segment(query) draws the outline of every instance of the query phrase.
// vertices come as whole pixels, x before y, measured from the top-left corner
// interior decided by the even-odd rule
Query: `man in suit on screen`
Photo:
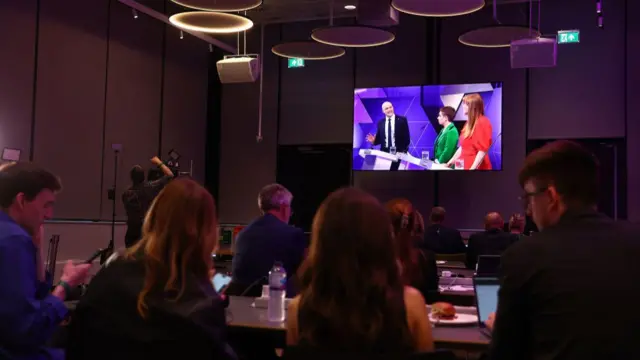
[[[382,108],[385,117],[377,122],[377,131],[376,135],[368,134],[366,138],[372,145],[380,145],[380,150],[391,153],[393,149],[397,153],[407,153],[410,142],[410,133],[407,118],[395,114],[393,104],[387,101],[383,103]],[[391,163],[390,171],[397,171],[400,164],[399,160]]]

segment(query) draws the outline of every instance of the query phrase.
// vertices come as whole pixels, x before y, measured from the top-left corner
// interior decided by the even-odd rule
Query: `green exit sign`
[[[560,44],[579,43],[580,41],[580,31],[578,30],[569,30],[567,31],[558,31],[557,39],[557,43]]]
[[[303,67],[305,66],[304,61],[304,59],[298,58],[289,58],[288,61],[288,68],[298,68]]]

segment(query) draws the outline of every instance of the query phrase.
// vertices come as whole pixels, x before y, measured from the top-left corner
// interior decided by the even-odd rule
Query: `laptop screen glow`
[[[479,321],[484,322],[487,320],[489,315],[497,310],[499,284],[488,284],[476,283],[476,291],[478,311]]]

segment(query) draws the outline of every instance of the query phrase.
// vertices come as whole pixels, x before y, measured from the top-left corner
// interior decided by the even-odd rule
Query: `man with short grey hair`
[[[290,191],[280,184],[271,184],[264,187],[260,192],[258,196],[258,206],[263,214],[270,213],[285,223],[289,222],[291,214],[291,204],[293,197]]]
[[[301,229],[288,225],[292,213],[291,204],[293,197],[290,191],[280,184],[271,184],[264,187],[258,194],[258,206],[262,214],[238,234],[236,239],[232,267],[232,281],[227,289],[226,294],[233,295],[260,296],[262,285],[267,283],[266,279],[270,270],[275,262],[281,262],[286,270],[289,279],[293,278],[303,258],[308,245],[304,234]],[[291,279],[287,285],[287,294],[290,297],[296,294]]]

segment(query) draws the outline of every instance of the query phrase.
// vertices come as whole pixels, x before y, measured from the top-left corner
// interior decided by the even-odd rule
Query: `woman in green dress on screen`
[[[436,163],[445,164],[452,158],[456,151],[459,139],[459,133],[453,122],[455,115],[455,110],[449,106],[445,106],[440,109],[438,118],[438,122],[442,127],[442,129],[435,140],[434,147],[434,160]]]

